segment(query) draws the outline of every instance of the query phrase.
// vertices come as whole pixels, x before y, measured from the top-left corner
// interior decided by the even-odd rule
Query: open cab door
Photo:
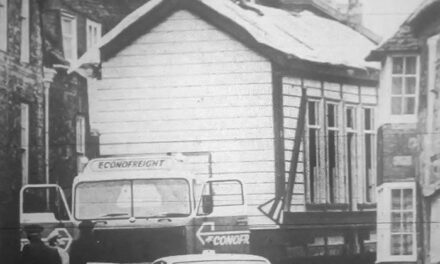
[[[28,225],[36,224],[42,226],[44,229],[42,233],[42,240],[46,242],[51,236],[58,235],[61,248],[68,250],[72,241],[76,234],[76,229],[74,229],[74,222],[63,191],[60,186],[53,184],[39,184],[37,185],[27,185],[23,186],[20,192],[20,223],[22,232],[21,239],[21,247],[22,247],[29,242],[23,228]]]
[[[249,230],[244,189],[243,184],[239,179],[211,179],[206,181],[202,188],[200,200],[196,209],[195,228],[196,233],[195,244],[196,252],[200,253],[205,249],[212,249],[219,253],[249,253]]]

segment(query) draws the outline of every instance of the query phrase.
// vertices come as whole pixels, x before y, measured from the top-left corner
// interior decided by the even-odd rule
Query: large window
[[[416,224],[416,191],[414,182],[403,182],[398,183],[386,183],[381,186],[378,192],[380,196],[378,207],[378,261],[413,261],[417,259]]]
[[[307,125],[305,139],[305,146],[308,202],[314,204],[337,204],[346,206],[352,204],[374,203],[376,187],[375,174],[375,141],[374,111],[372,107],[364,105],[324,99],[309,99],[307,110]]]
[[[22,0],[21,11],[21,43],[20,58],[22,62],[29,62],[30,52],[30,15],[29,0]]]
[[[391,255],[413,255],[413,246],[415,238],[414,229],[415,216],[414,191],[412,188],[406,188],[402,189],[395,189],[391,190]]]
[[[96,46],[98,43],[101,37],[101,26],[100,24],[90,20],[87,20],[86,29],[86,33],[87,49],[89,49]]]
[[[417,56],[397,56],[391,58],[391,115],[413,115],[416,113],[417,105],[417,97],[418,77],[417,79],[418,69]]]
[[[7,49],[7,42],[8,38],[7,29],[8,28],[7,7],[8,0],[0,0],[0,50],[6,51]]]
[[[61,20],[62,30],[63,44],[63,48],[65,59],[69,60],[70,61],[77,59],[77,32],[76,21],[75,17],[67,14],[62,14]]]

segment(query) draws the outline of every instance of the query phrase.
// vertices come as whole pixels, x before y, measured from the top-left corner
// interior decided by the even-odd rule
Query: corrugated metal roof
[[[229,0],[192,0],[202,3],[221,15],[231,20],[249,32],[257,42],[268,46],[287,54],[306,61],[365,69],[366,67],[379,68],[376,63],[368,62],[364,59],[372,49],[376,48],[375,44],[363,35],[349,27],[339,22],[318,16],[308,11],[304,11],[297,14],[278,9],[257,5],[250,5],[260,10],[265,15],[260,15],[254,11],[243,8]],[[103,37],[98,48],[108,45],[116,37],[127,29],[141,17],[149,14],[151,10],[166,0],[151,0],[130,14]],[[99,50],[95,49],[85,54],[77,63],[76,67],[88,63],[99,62]]]
[[[368,52],[376,47],[374,43],[358,32],[347,26],[339,22],[316,15],[308,11],[304,11],[297,14],[293,14],[280,9],[271,8],[262,6],[254,6],[263,12],[265,16],[260,16],[256,13],[242,8],[227,0],[222,1],[216,0],[199,0],[223,15],[231,19],[246,29],[259,42],[270,46],[287,54],[290,54],[301,59],[321,63],[327,63],[335,65],[341,65],[358,68],[375,67],[375,63],[368,63],[364,59]]]

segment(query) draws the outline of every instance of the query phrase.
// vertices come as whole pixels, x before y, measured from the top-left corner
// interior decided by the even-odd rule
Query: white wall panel
[[[283,106],[284,118],[283,122],[284,130],[284,141],[285,163],[285,177],[287,182],[289,175],[293,150],[293,143],[295,138],[299,117],[299,110],[301,101],[302,91],[301,85],[302,83],[301,79],[286,77],[283,80]],[[296,205],[305,203],[305,197],[303,181],[303,153],[301,150],[298,160],[294,188],[292,198],[292,204]],[[308,86],[307,93],[311,90],[315,91],[315,95],[319,96],[321,95],[320,82],[318,82],[309,80],[303,83]],[[311,87],[320,87],[318,88],[309,88]]]
[[[176,152],[209,152],[212,156],[212,170],[214,175],[238,177],[246,183],[249,194],[248,199],[256,219],[264,219],[261,214],[255,210],[256,206],[274,197],[274,178],[275,178],[271,63],[261,56],[199,18],[186,11],[178,11],[150,32],[140,37],[113,57],[102,64],[102,79],[92,87],[95,96],[91,98],[92,110],[92,128],[98,128],[100,135],[101,155],[119,155]],[[200,174],[207,175],[203,170],[203,162],[193,162],[192,165]]]

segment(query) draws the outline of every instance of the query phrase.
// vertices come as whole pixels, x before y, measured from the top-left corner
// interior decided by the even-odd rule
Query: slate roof
[[[102,23],[103,29],[103,33],[106,33],[125,17],[125,16],[133,11],[146,2],[148,0],[60,0],[63,4],[65,6],[79,14],[81,14],[88,18]]]
[[[43,16],[44,24],[43,30],[44,38],[44,62],[46,66],[51,66],[54,64],[69,65],[69,62],[65,60],[62,50],[59,28],[59,25],[55,25],[55,23],[60,23],[56,12],[63,10],[67,10],[77,15],[81,15],[89,19],[93,20],[102,24],[102,29],[103,33],[107,32],[123,19],[123,18],[143,4],[149,0],[47,0],[44,7],[45,11]]]
[[[308,10],[324,17],[336,20],[354,29],[368,38],[377,44],[378,44],[383,40],[380,36],[376,34],[372,31],[361,24],[351,23],[348,14],[342,13],[337,9],[331,5],[327,1],[321,0],[261,0],[256,2],[264,4],[262,5],[270,6],[292,11],[297,12]]]
[[[367,57],[366,60],[373,61],[378,61],[382,60],[387,53],[398,52],[418,51],[421,47],[418,39],[416,35],[420,29],[418,24],[422,23],[422,25],[431,18],[436,18],[440,9],[440,0],[425,0],[413,11],[400,27],[396,33],[389,39],[383,43],[376,49],[371,52]]]
[[[258,43],[272,48],[288,56],[311,62],[363,69],[379,67],[376,63],[367,62],[363,59],[376,46],[372,41],[353,29],[339,22],[316,15],[312,12],[306,11],[296,14],[289,13],[283,10],[257,5],[251,5],[254,9],[258,9],[263,15],[259,14],[253,10],[243,8],[229,0],[190,0],[181,2],[185,5],[190,2],[205,7],[231,21],[244,30]],[[137,9],[125,18],[104,36],[97,48],[86,53],[73,68],[77,68],[84,64],[93,63],[99,63],[101,59],[101,50],[110,45],[121,35],[135,25],[137,21],[148,15],[153,15],[155,10],[158,6],[177,1],[163,0],[152,0]]]
[[[416,51],[420,48],[418,39],[414,35],[410,26],[404,23],[398,30],[391,38],[387,40],[383,43],[376,49],[372,50],[368,56],[367,56],[366,60],[373,61],[379,61],[388,53],[397,52],[401,52]]]

